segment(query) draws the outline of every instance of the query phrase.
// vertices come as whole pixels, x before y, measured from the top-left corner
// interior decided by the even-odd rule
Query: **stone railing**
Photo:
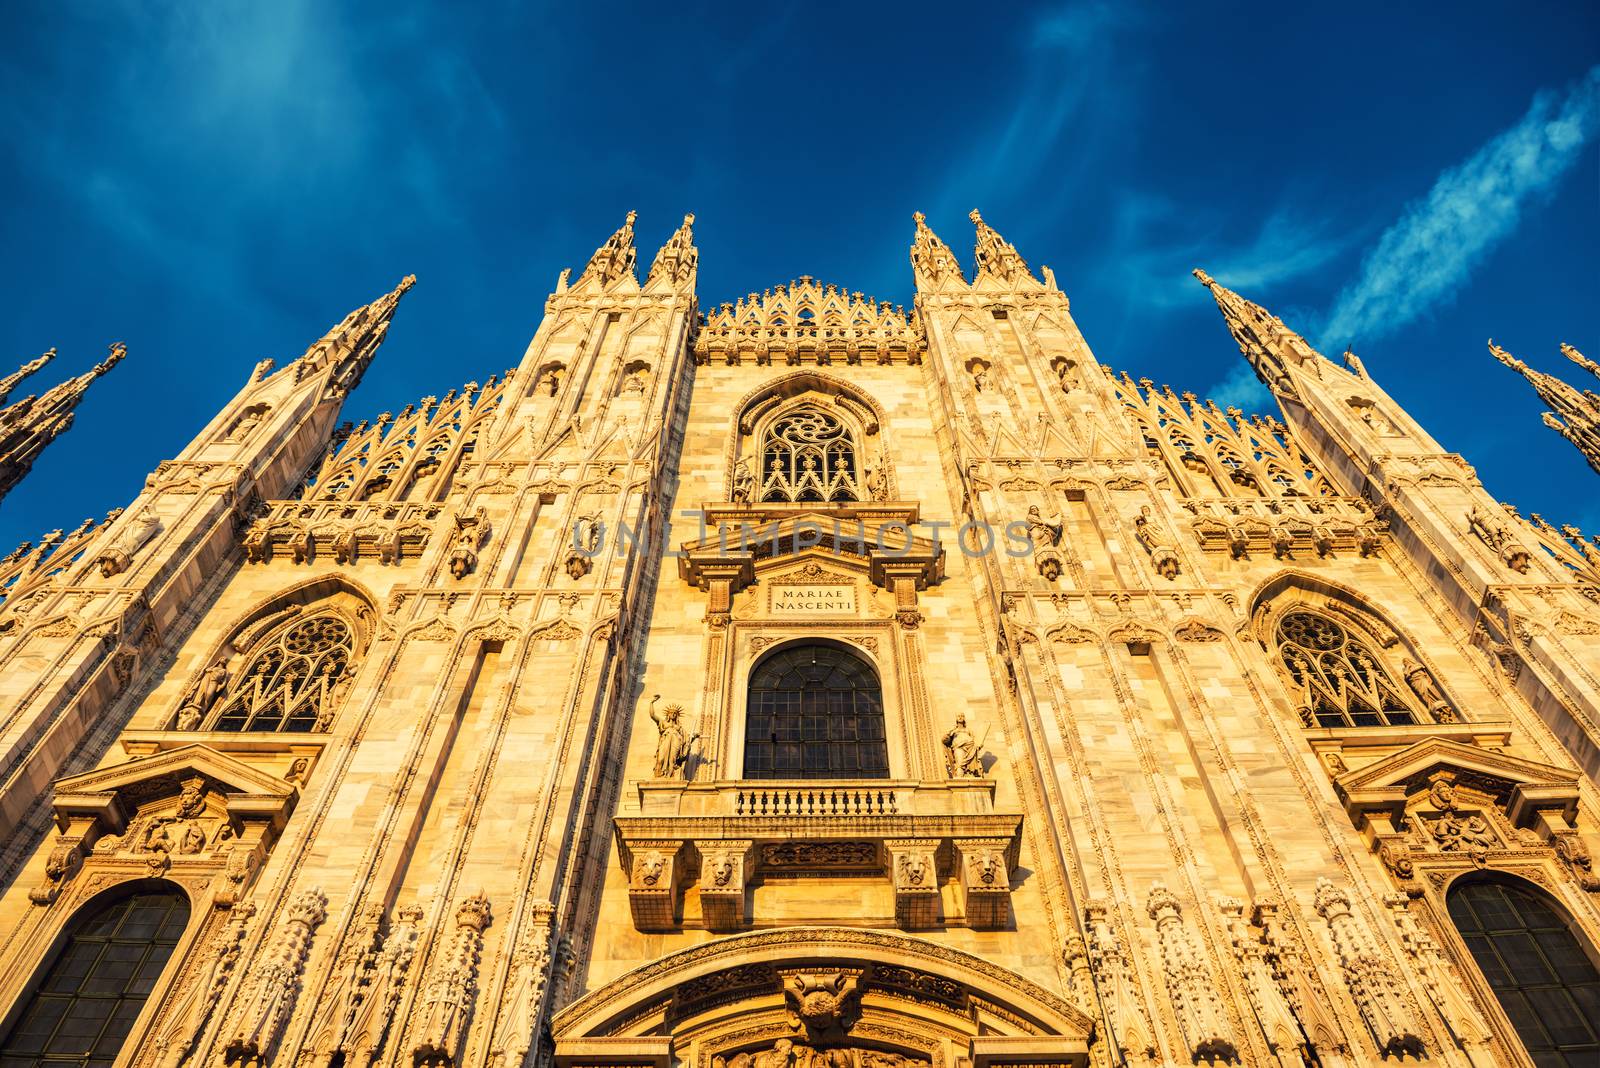
[[[824,874],[831,878],[889,878],[893,886],[897,924],[910,929],[960,924],[988,929],[1009,923],[1009,894],[1020,843],[1021,814],[995,811],[993,780],[960,779],[922,782],[901,780],[787,780],[690,783],[660,780],[638,783],[638,808],[614,818],[635,924],[641,930],[671,930],[683,925],[681,890],[697,881],[702,923],[713,931],[737,928],[751,923],[749,885],[767,875]],[[947,916],[940,889],[955,883],[958,908]]]

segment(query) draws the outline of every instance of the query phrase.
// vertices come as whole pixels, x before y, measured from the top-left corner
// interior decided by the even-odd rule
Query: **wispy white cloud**
[[[1241,243],[1231,242],[1219,224],[1201,232],[1190,228],[1192,215],[1170,200],[1145,194],[1126,194],[1119,205],[1113,255],[1107,266],[1144,305],[1160,308],[1196,304],[1209,299],[1188,273],[1193,266],[1202,266],[1229,286],[1259,292],[1314,272],[1350,249],[1360,234],[1336,227],[1332,218],[1316,218],[1296,207],[1285,205],[1267,215],[1254,236]]]
[[[1209,387],[1203,394],[1223,408],[1236,407],[1249,412],[1262,411],[1273,407],[1274,403],[1271,393],[1260,381],[1251,367],[1241,359],[1224,377]]]
[[[1143,6],[1133,0],[1116,4],[1107,0],[1070,0],[1041,15],[1029,29],[1013,97],[1005,100],[1005,123],[983,130],[963,155],[964,162],[945,177],[936,213],[964,212],[975,205],[991,205],[1018,195],[1029,178],[1042,173],[1070,126],[1077,143],[1091,139],[1088,123],[1112,121],[1116,108],[1106,89],[1117,82],[1112,75],[1122,55],[1118,48],[1121,37],[1144,22]],[[1051,168],[1052,182],[1048,193],[1054,203],[1030,203],[1035,218],[1049,215],[1071,196],[1059,162]]]
[[[1493,138],[1464,162],[1443,172],[1427,195],[1409,207],[1364,258],[1359,277],[1341,292],[1320,333],[1327,346],[1339,347],[1353,339],[1369,340],[1389,334],[1453,297],[1487,253],[1514,231],[1527,201],[1546,192],[1573,165],[1600,123],[1600,69],[1599,65],[1565,94],[1545,91],[1536,96],[1527,114],[1515,125]]]

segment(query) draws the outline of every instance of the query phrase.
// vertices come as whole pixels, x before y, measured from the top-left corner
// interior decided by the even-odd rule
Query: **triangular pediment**
[[[299,796],[297,786],[206,745],[195,744],[61,779],[54,784],[54,806],[59,822],[76,815],[98,814],[116,824],[138,810],[166,798],[180,796],[186,782],[202,779],[207,793],[223,798],[229,812],[242,817],[267,820],[280,829]]]
[[[187,775],[200,774],[215,782],[223,792],[288,796],[297,791],[293,785],[204,744],[193,744],[120,764],[57,780],[54,786],[57,793],[96,793],[120,791],[136,785],[168,777],[176,780]]]
[[[1364,767],[1337,777],[1334,784],[1353,816],[1365,811],[1388,809],[1398,815],[1412,794],[1426,790],[1430,776],[1448,771],[1464,782],[1473,784],[1502,800],[1515,823],[1529,808],[1560,808],[1576,812],[1580,774],[1576,771],[1444,738],[1430,738],[1416,743]]]

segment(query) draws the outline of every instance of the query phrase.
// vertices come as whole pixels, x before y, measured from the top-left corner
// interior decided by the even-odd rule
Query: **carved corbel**
[[[916,629],[924,619],[918,607],[917,582],[924,569],[922,564],[908,564],[904,565],[884,564],[883,568],[889,587],[895,596],[895,616],[898,624],[905,629]]]
[[[640,931],[669,931],[676,925],[678,907],[677,894],[678,858],[683,840],[659,840],[630,843],[628,851],[629,877],[629,902],[635,926]]]
[[[746,886],[752,858],[750,840],[716,840],[696,843],[701,857],[699,889],[703,919],[708,928],[714,930],[731,930],[745,926],[749,921],[746,905]]]
[[[269,529],[263,524],[256,524],[246,535],[243,541],[243,551],[248,562],[255,563],[261,563],[270,560],[272,553]]]
[[[64,887],[80,869],[84,859],[103,834],[121,834],[126,828],[128,817],[115,793],[61,794],[55,800],[55,816],[60,836],[47,855],[44,882],[29,891],[29,899],[37,905],[49,905],[55,901]]]
[[[936,854],[938,842],[930,840],[888,840],[885,844],[895,896],[896,924],[901,928],[910,930],[937,927],[941,921],[941,896]]]
[[[355,531],[346,529],[338,532],[333,539],[332,546],[335,561],[340,564],[352,564],[356,562],[358,551],[358,539]]]
[[[981,929],[996,929],[1006,926],[1010,919],[1010,871],[1008,854],[1010,843],[1003,839],[987,839],[967,840],[959,839],[954,842],[958,854],[967,922],[970,927]]]
[[[1571,824],[1567,812],[1560,808],[1539,808],[1535,815],[1535,829],[1554,851],[1555,855],[1569,870],[1582,889],[1591,893],[1600,892],[1600,879],[1594,874],[1592,857],[1577,829]]]

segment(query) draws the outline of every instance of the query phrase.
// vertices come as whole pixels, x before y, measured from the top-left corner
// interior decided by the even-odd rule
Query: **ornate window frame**
[[[1462,707],[1446,687],[1439,672],[1417,642],[1404,635],[1377,610],[1340,585],[1293,571],[1280,573],[1260,586],[1253,597],[1250,631],[1268,655],[1274,674],[1293,706],[1301,727],[1322,736],[1357,738],[1365,733],[1402,732],[1414,727],[1454,734],[1467,726],[1458,710]],[[1303,701],[1281,651],[1280,629],[1287,618],[1302,612],[1322,617],[1358,641],[1375,662],[1387,685],[1407,707],[1412,717],[1409,723],[1358,725],[1332,725],[1319,722],[1312,707]]]
[[[784,512],[798,510],[829,510],[839,507],[896,501],[898,489],[890,457],[894,455],[881,406],[861,390],[835,377],[813,370],[781,376],[746,394],[736,406],[725,454],[724,501]],[[768,484],[767,441],[774,428],[784,420],[809,409],[836,423],[853,450],[852,499],[796,500],[764,501]],[[831,491],[824,498],[835,498]]]
[[[250,910],[244,899],[293,810],[300,795],[299,786],[209,747],[195,744],[58,780],[54,783],[55,836],[43,842],[22,878],[36,881],[27,894],[34,907],[22,917],[0,965],[0,1003],[8,1020],[21,1006],[44,961],[65,936],[66,927],[80,909],[109,893],[157,878],[177,885],[188,897],[191,909],[187,928],[128,1035],[124,1049],[138,1049],[153,1044],[156,1021],[179,1014],[180,990],[191,994],[216,963],[195,950],[219,936],[232,914]],[[171,1018],[161,1025],[163,1042],[185,1022]]]
[[[1498,1040],[1507,1049],[1521,1049],[1514,1030],[1449,915],[1446,898],[1453,885],[1462,878],[1515,877],[1539,886],[1567,915],[1591,947],[1600,947],[1600,886],[1584,836],[1594,829],[1580,814],[1580,773],[1447,738],[1425,739],[1333,778],[1333,789],[1398,891],[1384,900],[1413,964],[1426,980],[1423,987],[1459,1044],[1468,1049]]]
[[[245,738],[306,737],[326,734],[345,703],[374,639],[377,616],[370,596],[338,575],[312,581],[256,605],[223,639],[201,657],[191,677],[161,722],[167,730],[203,735],[208,740],[231,736]],[[214,726],[248,671],[272,643],[284,640],[299,626],[319,618],[335,618],[349,637],[349,655],[342,673],[322,699],[330,705],[319,709],[319,724],[310,731],[261,731]]]

